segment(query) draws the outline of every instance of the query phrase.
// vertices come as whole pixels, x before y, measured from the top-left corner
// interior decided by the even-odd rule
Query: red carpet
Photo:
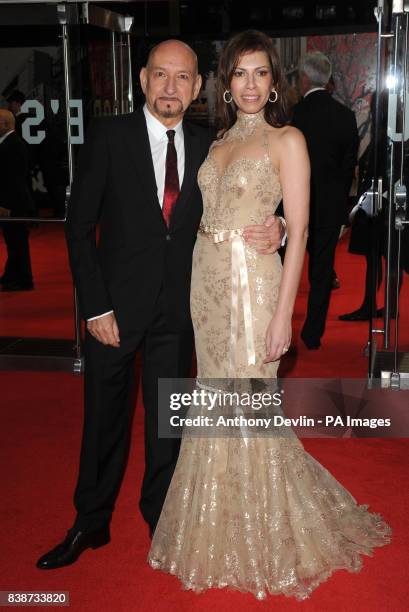
[[[72,611],[123,611],[144,610],[167,611],[224,609],[237,611],[263,609],[343,612],[347,610],[393,612],[407,609],[408,589],[408,440],[348,439],[306,439],[305,448],[345,485],[360,503],[368,503],[371,511],[381,513],[394,530],[392,545],[375,550],[373,558],[363,557],[364,569],[358,574],[338,572],[316,590],[310,599],[301,603],[281,597],[270,597],[264,602],[258,602],[252,596],[225,590],[213,590],[202,595],[182,591],[178,579],[151,570],[145,561],[149,545],[148,535],[137,506],[143,466],[143,417],[139,401],[134,422],[130,459],[113,518],[110,545],[96,551],[86,551],[78,562],[72,566],[50,572],[38,571],[34,565],[37,558],[62,538],[73,520],[72,494],[77,472],[82,427],[81,378],[65,373],[1,372],[1,425],[0,444],[2,499],[0,514],[1,530],[0,590],[69,591]],[[357,307],[360,303],[363,274],[362,258],[348,255],[343,241],[337,253],[336,268],[342,287],[333,293],[327,329],[321,350],[309,352],[299,342],[298,333],[304,317],[307,286],[304,278],[297,303],[294,320],[294,343],[297,349],[282,363],[282,371],[292,376],[311,377],[341,376],[366,377],[366,360],[362,353],[367,337],[367,324],[344,324],[337,320],[338,314]],[[32,231],[32,253],[36,290],[25,294],[0,294],[1,335],[70,337],[72,327],[71,292],[61,227],[43,226]],[[402,301],[408,313],[407,277],[405,278]],[[0,243],[0,263],[4,258],[4,246]],[[406,325],[404,341],[408,347],[408,330]]]

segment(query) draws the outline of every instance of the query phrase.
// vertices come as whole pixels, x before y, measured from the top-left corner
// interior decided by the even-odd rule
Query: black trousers
[[[307,244],[307,250],[309,254],[309,267],[308,271],[310,287],[308,299],[307,315],[301,333],[304,338],[311,342],[319,342],[324,333],[331,292],[335,252],[340,232],[341,226],[325,228],[310,228]]]
[[[29,245],[29,230],[26,223],[20,222],[8,222],[2,224],[3,233],[8,255],[3,274],[3,283],[15,282],[24,285],[31,285],[33,281]]]
[[[145,469],[139,506],[144,518],[150,525],[156,526],[177,461],[181,440],[158,438],[158,378],[189,377],[192,360],[193,344],[193,332],[176,333],[168,328],[163,307],[163,296],[161,295],[154,310],[151,322],[147,329],[127,334],[120,331],[120,348],[106,346],[97,341],[87,331],[84,354],[85,365],[84,386],[84,423],[78,480],[74,495],[74,505],[78,512],[72,529],[93,530],[110,521],[128,458],[131,423],[136,394],[136,379],[135,360],[138,349],[142,349],[142,387],[145,415]]]

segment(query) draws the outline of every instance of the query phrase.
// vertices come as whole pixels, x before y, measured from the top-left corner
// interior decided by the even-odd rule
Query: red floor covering
[[[0,372],[1,419],[0,440],[0,463],[2,490],[0,511],[1,529],[0,590],[70,591],[71,610],[77,611],[190,610],[254,610],[263,609],[313,611],[398,611],[407,609],[409,575],[408,570],[408,439],[304,439],[305,448],[351,491],[359,503],[368,503],[371,511],[381,513],[394,530],[393,544],[375,550],[373,558],[365,557],[361,573],[338,572],[316,590],[308,601],[300,602],[272,596],[260,603],[250,595],[224,590],[213,590],[200,595],[182,591],[176,578],[152,570],[145,562],[150,540],[137,506],[143,466],[143,413],[138,401],[134,422],[130,458],[112,522],[110,545],[96,551],[86,551],[75,565],[50,572],[35,569],[35,559],[61,539],[73,521],[72,492],[76,479],[82,427],[81,378],[67,373],[37,372]],[[366,377],[366,361],[363,352],[367,336],[367,324],[338,322],[337,315],[359,306],[364,269],[362,258],[348,255],[345,240],[338,248],[336,267],[342,287],[333,293],[326,334],[320,351],[306,351],[297,337],[303,320],[308,286],[304,274],[294,315],[294,350],[282,364],[282,374],[303,377]],[[1,335],[71,337],[72,324],[72,293],[60,226],[42,226],[32,231],[31,244],[36,291],[24,294],[0,294]],[[401,302],[408,313],[408,281],[405,277]],[[402,331],[402,346],[409,346],[407,325]],[[4,245],[0,242],[0,266],[4,259]]]

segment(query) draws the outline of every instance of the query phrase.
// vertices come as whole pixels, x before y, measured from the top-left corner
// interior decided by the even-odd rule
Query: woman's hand
[[[286,315],[279,315],[276,313],[272,318],[266,332],[266,358],[262,363],[268,363],[280,359],[281,356],[287,352],[290,346],[292,333],[291,322],[291,317]]]

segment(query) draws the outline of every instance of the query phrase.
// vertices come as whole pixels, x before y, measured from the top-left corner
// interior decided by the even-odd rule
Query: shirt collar
[[[304,98],[305,98],[310,94],[316,91],[324,90],[324,91],[326,90],[325,87],[314,87],[309,90],[304,94]]]
[[[3,143],[3,142],[10,134],[14,132],[14,130],[10,130],[10,131],[6,133],[2,136],[0,138],[0,144]]]
[[[158,141],[165,139],[167,140],[166,132],[170,129],[164,125],[155,117],[151,114],[147,107],[146,102],[143,109],[146,120],[148,130],[154,137]],[[176,135],[182,135],[183,131],[182,126],[182,119],[178,124],[171,129],[175,130]]]

